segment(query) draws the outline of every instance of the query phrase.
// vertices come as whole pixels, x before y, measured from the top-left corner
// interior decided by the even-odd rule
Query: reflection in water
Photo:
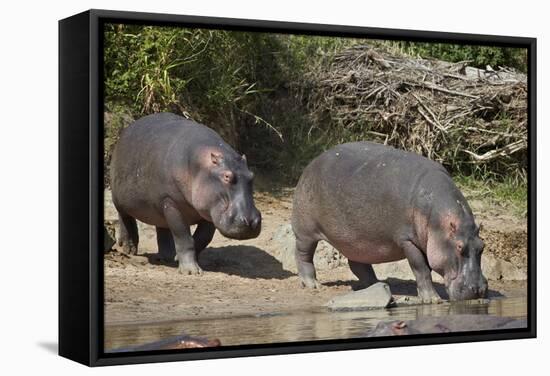
[[[376,310],[338,312],[332,312],[322,308],[307,312],[278,313],[263,315],[186,320],[173,322],[109,325],[105,327],[105,350],[142,344],[181,334],[220,339],[223,346],[234,345],[253,344],[363,337],[368,330],[376,325],[379,321],[410,320],[425,316],[443,316],[459,314],[475,314],[522,318],[527,318],[527,302],[525,297],[475,302],[460,302],[431,305],[415,305]]]

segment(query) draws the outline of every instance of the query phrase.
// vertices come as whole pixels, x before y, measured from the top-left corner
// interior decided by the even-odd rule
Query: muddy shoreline
[[[105,254],[105,321],[106,325],[137,323],[145,323],[258,315],[268,315],[279,312],[288,313],[311,310],[321,307],[336,295],[346,293],[355,287],[356,279],[344,262],[329,262],[318,270],[318,278],[323,286],[318,290],[301,289],[298,277],[284,261],[281,244],[276,235],[289,221],[291,208],[291,191],[275,194],[261,192],[256,194],[256,202],[263,215],[263,231],[257,239],[242,241],[229,240],[217,233],[209,247],[200,254],[199,262],[205,273],[199,276],[184,276],[179,274],[175,264],[163,264],[156,260],[157,252],[154,227],[140,224],[140,248],[138,256],[129,256],[115,250]],[[511,216],[504,208],[487,207],[481,202],[472,201],[472,207],[476,216],[483,221],[487,247],[486,253],[501,264],[491,265],[502,269],[493,280],[489,280],[490,298],[521,297],[526,296],[526,282],[523,277],[526,271],[526,240],[525,221]],[[402,275],[390,268],[387,276],[377,272],[382,279],[387,279],[393,294],[396,298],[416,295],[416,284],[408,276],[409,269],[405,263]],[[107,190],[105,212],[106,224],[113,225],[116,221],[116,215]],[[443,285],[436,282],[436,288],[445,297]],[[505,280],[512,273],[521,280]],[[514,268],[511,272],[504,267]]]

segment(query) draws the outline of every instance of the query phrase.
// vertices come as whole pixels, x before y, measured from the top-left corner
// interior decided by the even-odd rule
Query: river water
[[[386,309],[355,311],[330,311],[325,308],[319,308],[309,311],[285,312],[276,312],[268,314],[232,317],[224,317],[163,322],[105,325],[105,350],[138,345],[185,333],[189,335],[219,339],[224,346],[235,345],[272,343],[364,337],[367,331],[381,321],[410,320],[425,316],[442,316],[458,314],[476,314],[518,318],[527,318],[527,301],[525,297],[515,297],[476,301],[445,303],[433,305],[406,305]]]

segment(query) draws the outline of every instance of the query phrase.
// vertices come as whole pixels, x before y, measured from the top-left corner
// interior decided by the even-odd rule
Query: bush
[[[105,100],[106,110],[114,113],[106,123],[105,160],[107,173],[111,151],[121,129],[127,125],[129,118],[138,118],[148,114],[165,111],[176,113],[207,125],[215,130],[231,145],[248,156],[252,168],[274,176],[279,180],[294,184],[307,162],[334,144],[356,140],[373,139],[370,125],[359,119],[350,127],[342,127],[336,115],[323,118],[313,116],[304,77],[320,80],[317,72],[330,70],[338,53],[366,41],[350,38],[317,37],[247,32],[108,24],[105,29],[104,64]],[[368,41],[374,45],[417,56],[441,58],[453,61],[474,60],[473,64],[483,66],[488,64],[496,68],[500,65],[509,65],[525,71],[525,51],[479,46],[464,46],[420,43]]]
[[[419,43],[403,41],[384,42],[404,54],[415,57],[430,58],[452,62],[469,61],[472,66],[484,69],[489,65],[495,70],[499,67],[508,67],[516,69],[522,72],[527,72],[527,49],[517,48],[506,48],[477,45],[464,45],[441,43]]]

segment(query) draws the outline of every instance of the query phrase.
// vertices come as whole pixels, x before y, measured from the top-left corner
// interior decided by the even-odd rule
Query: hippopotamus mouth
[[[233,239],[240,240],[252,239],[257,237],[261,231],[261,220],[256,223],[248,225],[246,224],[229,225],[229,226],[225,228],[216,226],[220,233],[226,237]]]
[[[451,301],[466,300],[482,298],[486,298],[488,287],[487,281],[484,276],[480,276],[479,281],[475,282],[467,281],[465,283],[464,279],[459,278],[455,278],[451,280],[448,284],[446,282],[446,290],[448,294]]]
[[[233,239],[242,240],[255,238],[261,233],[261,214],[255,207],[245,212],[232,208],[232,205],[228,205],[218,218],[221,218],[218,222],[214,216],[213,223],[223,236]]]

